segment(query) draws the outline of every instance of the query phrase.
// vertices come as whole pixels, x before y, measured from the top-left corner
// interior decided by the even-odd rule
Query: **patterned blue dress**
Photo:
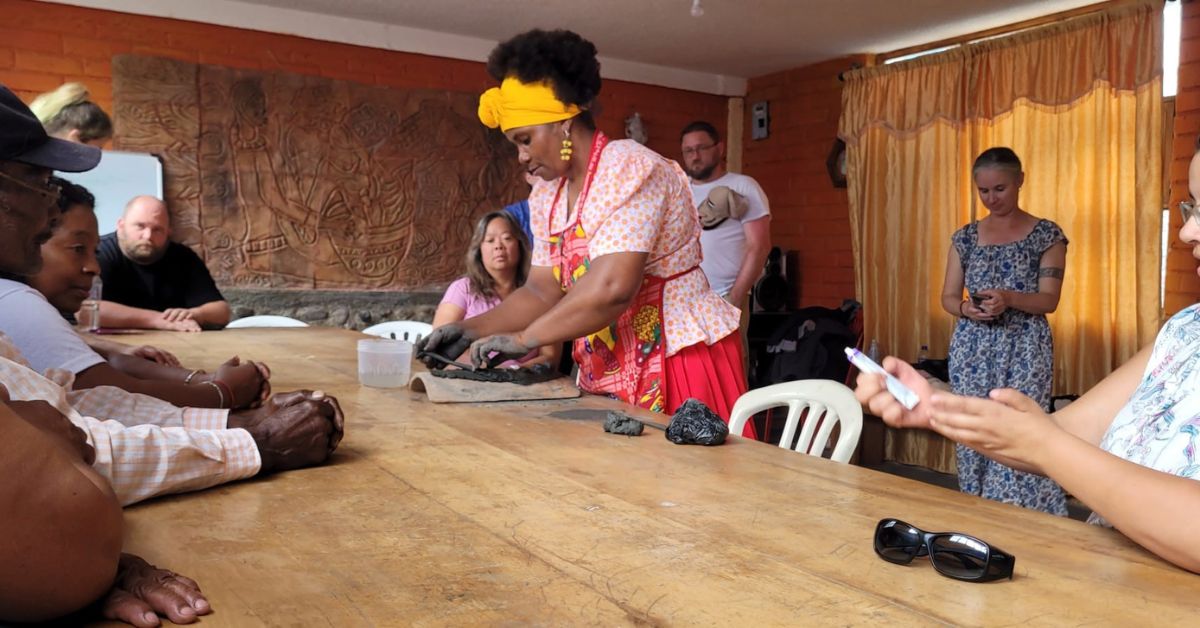
[[[1053,373],[1053,340],[1046,317],[1008,308],[997,320],[984,322],[960,317],[950,344],[949,369],[952,390],[957,394],[984,397],[994,388],[1013,388],[1027,395],[1049,411]],[[1040,261],[1044,252],[1058,242],[1067,242],[1062,230],[1052,221],[1040,220],[1026,238],[1015,242],[995,245],[979,245],[977,223],[970,223],[953,234],[952,242],[963,264],[966,288],[971,295],[988,288],[1030,293],[1037,292]],[[994,500],[1065,516],[1067,512],[1064,495],[1060,487],[1048,478],[1011,469],[963,445],[956,445],[959,490]]]

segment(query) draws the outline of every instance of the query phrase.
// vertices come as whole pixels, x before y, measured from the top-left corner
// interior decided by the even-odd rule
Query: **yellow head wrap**
[[[551,86],[547,83],[523,83],[515,77],[507,77],[499,87],[490,88],[481,95],[478,112],[481,123],[490,128],[499,128],[505,132],[513,128],[552,123],[572,118],[583,111],[577,106],[564,104],[556,97]]]

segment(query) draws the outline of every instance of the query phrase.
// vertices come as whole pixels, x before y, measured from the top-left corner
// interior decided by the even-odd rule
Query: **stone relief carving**
[[[178,239],[200,250],[219,285],[256,289],[389,290],[423,288],[447,282],[462,273],[462,255],[477,217],[527,194],[512,147],[497,133],[489,131],[476,120],[477,95],[439,91],[388,89],[301,75],[240,70],[129,55],[114,59],[114,92],[118,143],[121,148],[156,153],[163,157],[167,192]]]

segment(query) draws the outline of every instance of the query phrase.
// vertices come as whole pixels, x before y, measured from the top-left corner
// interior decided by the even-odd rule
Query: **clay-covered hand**
[[[8,389],[0,384],[0,403],[4,403],[17,415],[27,422],[46,433],[73,454],[78,455],[85,464],[92,465],[95,460],[95,449],[88,443],[86,433],[64,416],[55,408],[47,402],[39,400],[23,401],[10,401]]]
[[[419,353],[435,353],[453,360],[464,353],[478,337],[460,323],[450,323],[434,329],[431,333],[416,344],[416,348]],[[430,369],[437,369],[444,368],[445,364],[430,357],[420,357],[421,361]]]
[[[179,368],[181,364],[176,356],[165,350],[155,347],[147,345],[130,347],[123,352],[129,355],[168,366]]]
[[[264,377],[265,365],[261,369],[257,363],[247,361],[243,363],[238,356],[234,356],[221,365],[213,374],[213,379],[221,381],[228,385],[234,397],[229,406],[233,408],[245,408],[262,402],[265,398],[263,394],[264,388],[269,396],[269,384]]]
[[[534,346],[529,346],[521,334],[511,335],[504,334],[490,336],[474,342],[470,347],[470,359],[472,364],[478,368],[492,368],[505,361],[522,357],[529,353],[533,350]]]
[[[859,373],[854,394],[859,402],[868,408],[872,414],[881,417],[886,424],[899,428],[928,428],[932,413],[930,401],[933,391],[928,381],[909,364],[896,358],[890,356],[883,359],[881,366],[917,395],[919,399],[918,405],[911,410],[907,409],[887,390],[884,375],[868,373]]]
[[[995,389],[990,392],[988,399],[956,395],[940,392],[933,395],[930,427],[944,436],[993,458],[1001,458],[1000,462],[1015,461],[1038,469],[1045,462],[1047,453],[1052,451],[1055,437],[1066,434],[1038,404],[1027,396],[1013,389]]]
[[[199,616],[211,613],[212,608],[195,581],[171,571],[155,567],[139,557],[129,554],[121,554],[116,580],[112,589],[101,602],[102,613],[105,618],[124,622],[140,627],[148,628],[160,625],[159,615],[163,615],[175,624],[186,624],[196,622]]]

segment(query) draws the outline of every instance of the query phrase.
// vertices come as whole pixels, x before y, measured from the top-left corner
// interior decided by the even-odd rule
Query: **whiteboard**
[[[57,173],[60,177],[85,187],[95,196],[99,232],[102,236],[115,230],[117,221],[121,216],[127,202],[135,196],[146,195],[163,198],[163,183],[162,164],[159,158],[152,154],[105,150],[97,167],[90,171],[81,173]]]

